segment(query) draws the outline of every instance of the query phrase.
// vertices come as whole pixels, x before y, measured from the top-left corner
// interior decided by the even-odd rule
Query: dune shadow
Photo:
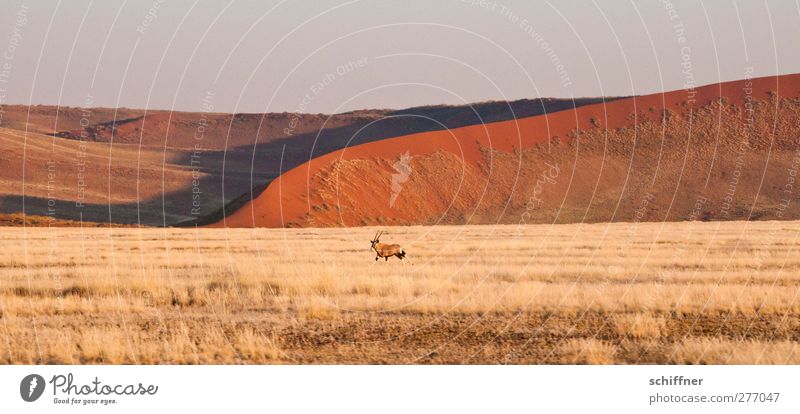
[[[348,147],[411,134],[517,119],[576,108],[580,106],[603,102],[603,98],[581,98],[577,99],[538,99],[507,102],[490,102],[467,106],[427,106],[387,112],[382,118],[370,121],[361,121],[334,128],[323,128],[315,132],[293,135],[259,142],[252,146],[239,146],[230,151],[214,151],[216,157],[227,157],[231,154],[249,153],[252,161],[252,171],[259,173],[260,177],[268,177],[261,183],[254,179],[247,191],[231,194],[230,188],[238,188],[227,182],[229,176],[226,170],[224,192],[219,198],[231,200],[208,215],[176,224],[182,226],[206,225],[219,221],[259,195],[272,179],[316,157]],[[606,102],[620,98],[605,98]]]
[[[252,145],[239,146],[226,150],[207,150],[169,149],[174,156],[164,167],[176,171],[198,171],[197,177],[178,189],[167,190],[162,181],[162,190],[147,188],[149,196],[133,202],[118,202],[122,194],[129,194],[131,181],[104,179],[102,193],[111,192],[110,201],[78,204],[69,200],[26,196],[23,204],[22,196],[10,195],[0,196],[0,212],[45,216],[68,220],[155,226],[192,226],[209,224],[220,220],[259,195],[275,177],[316,157],[348,147],[405,135],[515,119],[572,109],[585,105],[602,102],[602,98],[583,98],[579,99],[541,99],[482,103],[469,106],[426,106],[394,111],[382,111],[378,118],[354,116],[351,123],[333,128],[323,127],[313,132],[275,137],[261,137]],[[152,178],[145,185],[159,185],[157,180]],[[133,117],[116,123],[133,122],[139,118]],[[347,113],[333,116],[347,117]]]

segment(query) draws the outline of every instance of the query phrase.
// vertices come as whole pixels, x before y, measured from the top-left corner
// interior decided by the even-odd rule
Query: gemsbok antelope
[[[384,258],[387,263],[390,257],[395,256],[400,259],[404,266],[406,258],[412,266],[413,262],[408,258],[406,253],[400,245],[381,243],[379,239],[383,232],[384,231],[378,231],[371,242],[371,247],[376,253],[376,257],[373,263],[377,262],[380,258]]]

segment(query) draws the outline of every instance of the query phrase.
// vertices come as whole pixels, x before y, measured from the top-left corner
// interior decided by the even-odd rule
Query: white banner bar
[[[797,380],[800,368],[792,366],[8,366],[0,368],[0,399],[3,413],[92,412],[135,413],[182,412],[231,412],[410,413],[430,412],[485,413],[523,413],[560,411],[633,413],[650,412],[799,413]]]

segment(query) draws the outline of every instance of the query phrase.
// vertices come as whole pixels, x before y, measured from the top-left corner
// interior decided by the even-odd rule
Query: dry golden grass
[[[800,364],[800,348],[797,342],[783,341],[775,341],[769,342],[750,340],[739,341],[720,338],[690,338],[676,344],[672,350],[671,361],[678,364]]]
[[[751,350],[763,345],[769,355],[758,358],[754,352],[739,353],[730,362],[756,363],[778,361],[772,354],[795,348],[800,330],[800,257],[796,254],[800,222],[742,222],[503,226],[389,227],[383,241],[402,244],[416,265],[403,267],[397,259],[375,263],[368,242],[375,228],[258,230],[98,228],[2,228],[0,236],[0,363],[105,363],[466,362],[699,363],[726,362],[727,348],[710,341],[710,351],[697,357],[697,344],[707,340],[732,341],[744,338]]]
[[[639,339],[648,338],[658,338],[664,334],[666,329],[666,319],[661,316],[656,316],[644,313],[637,313],[635,314],[623,314],[615,315],[613,319],[614,327],[618,335]]]
[[[617,348],[612,344],[592,338],[580,338],[578,339],[571,339],[559,345],[557,352],[561,357],[561,362],[568,364],[614,364],[617,353]]]

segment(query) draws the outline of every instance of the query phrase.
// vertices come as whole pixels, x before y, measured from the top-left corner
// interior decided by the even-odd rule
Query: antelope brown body
[[[379,237],[384,233],[381,231],[376,234],[371,242],[371,247],[376,253],[375,261],[377,261],[383,257],[387,263],[390,257],[394,256],[399,258],[404,265],[407,258],[407,254],[401,246],[397,244],[392,244],[380,243]],[[408,259],[411,264],[413,264],[410,259]]]

